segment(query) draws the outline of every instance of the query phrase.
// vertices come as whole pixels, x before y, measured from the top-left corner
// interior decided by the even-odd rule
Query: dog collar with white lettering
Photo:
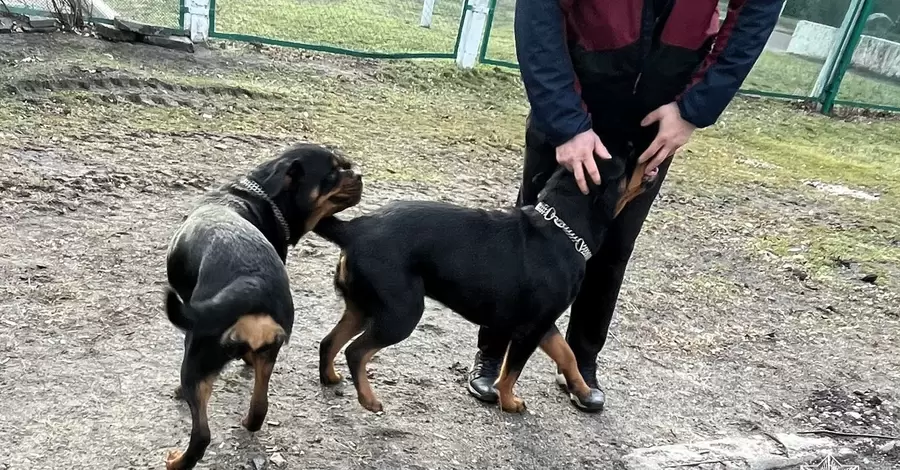
[[[563,231],[573,243],[576,250],[587,260],[593,255],[584,239],[576,234],[564,221],[557,216],[555,208],[543,202],[538,202],[535,206],[535,211],[542,215],[544,219],[551,222]]]
[[[242,178],[238,183],[239,186],[251,193],[267,201],[272,208],[276,218],[283,231],[286,243],[290,240],[290,229],[285,218],[280,210],[274,202],[257,183],[246,178]]]

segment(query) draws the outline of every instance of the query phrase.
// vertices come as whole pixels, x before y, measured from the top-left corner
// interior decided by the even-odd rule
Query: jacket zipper
[[[633,95],[637,94],[637,89],[641,80],[646,59],[657,38],[657,31],[660,20],[666,12],[671,13],[669,10],[673,7],[674,0],[667,0],[660,12],[656,12],[653,6],[653,0],[644,0],[642,12],[641,25],[641,39],[640,37],[641,56],[639,66],[639,72],[633,86]],[[648,34],[644,34],[647,19],[645,17],[648,13],[654,16],[653,24]],[[645,45],[648,35],[650,39],[650,47]]]

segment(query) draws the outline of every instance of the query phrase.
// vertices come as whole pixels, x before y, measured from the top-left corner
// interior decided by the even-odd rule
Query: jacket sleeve
[[[531,108],[531,120],[536,129],[546,135],[549,144],[558,146],[580,133],[591,129],[591,118],[583,106],[580,94],[576,88],[576,78],[566,44],[563,12],[558,0],[518,0],[516,4],[514,29],[518,62],[522,79]]]
[[[694,76],[691,84],[677,101],[682,118],[700,128],[708,127],[714,124],[734,97],[759,57],[776,25],[784,0],[730,0],[727,15],[716,37],[714,46]]]

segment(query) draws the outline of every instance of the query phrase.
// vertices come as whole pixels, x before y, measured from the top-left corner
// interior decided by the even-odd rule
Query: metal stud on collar
[[[272,208],[274,215],[282,229],[286,242],[290,241],[290,229],[285,218],[280,210],[274,202],[259,185],[255,182],[246,178],[242,178],[238,183],[241,187],[249,192],[254,194],[267,201]]]

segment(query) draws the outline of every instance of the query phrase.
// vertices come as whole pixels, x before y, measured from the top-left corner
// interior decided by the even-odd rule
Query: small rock
[[[138,39],[136,34],[129,31],[125,31],[106,24],[97,23],[94,25],[97,33],[101,38],[111,41],[118,42],[134,42]]]
[[[892,441],[878,447],[877,449],[879,453],[889,453],[896,449],[900,446],[900,442],[896,441]]]
[[[4,17],[0,17],[0,33],[6,34],[7,33],[11,33],[13,29],[14,23],[12,19]]]
[[[868,283],[873,284],[877,281],[879,275],[875,274],[868,274],[861,278],[861,281],[864,282]]]
[[[274,464],[278,466],[283,466],[286,462],[286,461],[279,453],[275,453],[270,457],[270,461]]]
[[[280,426],[280,422],[271,420],[266,422],[272,426]]]
[[[252,460],[255,469],[258,470],[263,470],[266,466],[267,462],[265,458],[263,457],[254,457]]]
[[[189,38],[177,36],[146,36],[142,39],[145,43],[157,46],[187,52],[194,53],[194,46]]]
[[[121,30],[144,36],[168,36],[185,37],[189,36],[188,31],[170,28],[149,25],[126,20],[119,18],[115,18],[113,22],[115,27]]]

